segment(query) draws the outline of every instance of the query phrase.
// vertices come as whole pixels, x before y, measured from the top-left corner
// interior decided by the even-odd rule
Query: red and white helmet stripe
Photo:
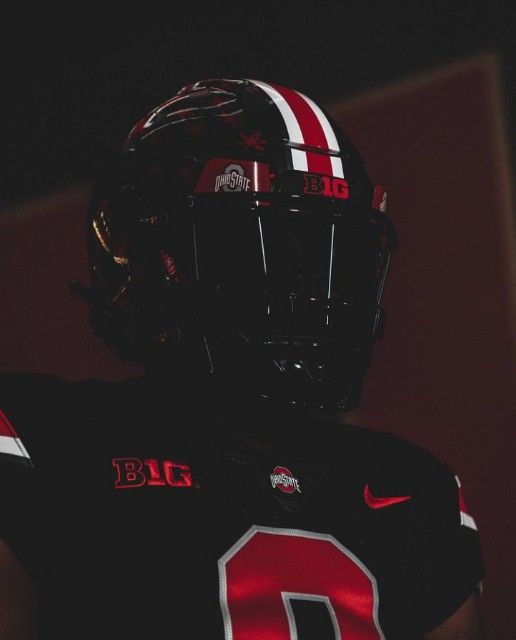
[[[297,91],[276,85],[272,85],[256,80],[249,80],[264,91],[275,104],[283,118],[289,138],[290,143],[321,149],[322,153],[299,149],[291,148],[292,161],[293,169],[301,171],[307,171],[344,178],[343,167],[341,158],[335,154],[341,151],[333,128],[328,119],[319,107],[308,97]]]

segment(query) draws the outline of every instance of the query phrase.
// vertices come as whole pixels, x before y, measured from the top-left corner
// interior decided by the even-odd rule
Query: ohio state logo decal
[[[215,192],[217,192],[221,189],[226,192],[235,192],[248,191],[250,187],[250,179],[245,174],[244,168],[238,164],[234,163],[229,165],[225,168],[223,173],[216,176],[215,185]]]
[[[294,477],[290,470],[280,466],[275,467],[275,468],[270,476],[272,487],[280,489],[283,493],[293,493],[294,491],[301,492],[298,479]]]

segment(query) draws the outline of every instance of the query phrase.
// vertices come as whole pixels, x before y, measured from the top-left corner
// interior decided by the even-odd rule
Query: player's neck
[[[306,406],[284,404],[261,398],[255,398],[251,401],[242,403],[230,404],[221,410],[226,412],[229,424],[233,425],[233,436],[240,440],[253,449],[265,452],[275,450],[279,447],[286,449],[309,439],[313,436],[314,430],[324,422],[343,422],[343,413],[331,410],[315,409]]]
[[[171,369],[166,372],[159,370],[148,371],[145,378],[150,387],[161,397],[170,398],[172,403],[191,413],[208,414],[213,418],[235,425],[239,438],[245,438],[257,448],[270,448],[294,429],[301,435],[304,425],[310,430],[309,424],[324,422],[346,423],[344,412],[330,408],[314,407],[266,399],[258,396],[254,388],[236,381],[231,384],[213,375],[200,373],[177,372]]]

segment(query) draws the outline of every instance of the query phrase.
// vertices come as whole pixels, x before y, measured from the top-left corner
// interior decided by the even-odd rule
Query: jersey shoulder
[[[75,415],[79,416],[88,402],[101,398],[105,393],[106,382],[100,380],[92,379],[80,381],[68,381],[53,375],[19,372],[7,372],[0,374],[0,453],[3,462],[33,462],[34,455],[46,454],[46,448],[51,450],[64,432],[74,427],[69,417]]]
[[[19,372],[0,373],[0,395],[1,443],[10,453],[22,458],[20,444],[30,455],[35,465],[39,461],[57,458],[61,452],[66,455],[74,449],[73,442],[81,442],[80,450],[84,455],[89,441],[102,442],[106,447],[111,442],[129,442],[133,439],[141,439],[142,424],[146,425],[145,431],[147,439],[155,435],[161,421],[147,419],[151,411],[154,419],[163,413],[161,395],[143,378],[135,378],[118,381],[109,381],[97,378],[88,378],[74,381],[66,380],[54,375]],[[155,428],[147,423],[156,422]]]
[[[460,520],[458,479],[454,471],[434,453],[422,446],[418,445],[388,431],[382,431],[355,425],[333,423],[319,431],[318,439],[323,441],[319,446],[325,448],[331,458],[331,465],[337,469],[347,465],[351,466],[361,481],[366,501],[378,508],[388,503],[381,498],[405,498],[419,514],[421,523],[449,524],[455,527]]]
[[[457,478],[455,472],[433,452],[422,446],[418,445],[390,432],[381,431],[370,434],[371,457],[374,467],[371,471],[371,485],[378,484],[378,491],[385,490],[390,495],[389,491],[396,491],[393,495],[410,496],[426,521],[441,525],[448,524],[455,527],[459,522],[459,498]]]
[[[32,461],[26,445],[32,438],[32,434],[37,428],[38,414],[49,401],[50,397],[56,394],[63,381],[54,376],[17,372],[0,373],[0,458],[2,465],[13,462],[27,466],[32,466]]]
[[[390,476],[405,480],[420,491],[434,490],[443,485],[456,485],[454,472],[436,453],[420,445],[414,443],[389,431],[372,431],[368,430],[368,445],[371,457],[378,471],[378,475]]]

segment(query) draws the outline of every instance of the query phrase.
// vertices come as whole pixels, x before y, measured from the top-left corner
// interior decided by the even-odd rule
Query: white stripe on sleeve
[[[29,455],[22,443],[20,439],[9,436],[0,436],[0,453],[4,453],[26,458],[30,459]]]

